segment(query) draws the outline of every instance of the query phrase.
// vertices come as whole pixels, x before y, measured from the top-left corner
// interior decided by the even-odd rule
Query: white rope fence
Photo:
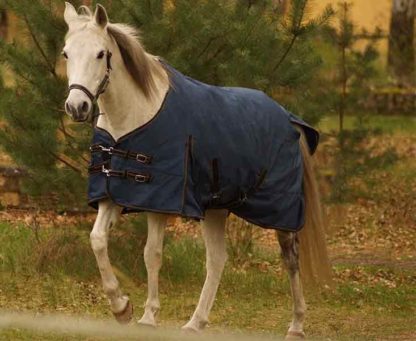
[[[72,335],[88,337],[99,337],[104,339],[133,340],[184,341],[206,341],[210,340],[221,341],[248,341],[257,340],[261,341],[274,340],[279,340],[279,338],[268,336],[254,334],[250,335],[237,333],[214,333],[207,331],[202,333],[198,333],[183,332],[177,329],[169,329],[160,327],[156,328],[139,326],[133,323],[126,326],[121,326],[116,322],[112,320],[101,320],[84,317],[78,317],[59,314],[41,314],[14,312],[0,310],[0,332],[9,329],[20,329],[36,333],[54,333],[66,335]]]

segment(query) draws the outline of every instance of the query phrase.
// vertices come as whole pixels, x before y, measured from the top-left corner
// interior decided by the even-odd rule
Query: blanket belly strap
[[[152,157],[141,153],[123,150],[112,147],[105,147],[101,145],[97,144],[93,144],[95,145],[90,146],[90,149],[91,153],[107,153],[110,155],[115,155],[130,159],[136,160],[138,162],[145,164],[150,164],[152,160]]]
[[[89,174],[103,173],[104,174],[108,177],[112,177],[129,178],[137,182],[142,183],[149,183],[152,179],[152,175],[150,174],[144,174],[130,171],[124,170],[123,171],[110,169],[104,166],[108,166],[108,162],[104,162],[99,164],[91,166],[88,169]]]
[[[88,173],[91,174],[102,173],[103,168],[105,168],[105,166],[108,166],[108,161],[104,161],[106,162],[97,163],[99,164],[92,165],[88,167]]]
[[[220,182],[220,176],[219,172],[218,159],[216,158],[211,161],[212,180],[211,183],[211,197],[209,203],[209,207],[214,208],[221,208],[234,209],[239,207],[243,205],[248,199],[254,193],[259,190],[265,179],[267,174],[267,169],[262,169],[257,175],[257,179],[253,186],[245,190],[240,187],[231,191],[231,193],[227,193],[227,191],[221,189]]]

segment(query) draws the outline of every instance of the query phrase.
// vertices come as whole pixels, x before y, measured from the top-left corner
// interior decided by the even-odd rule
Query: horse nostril
[[[82,107],[81,108],[84,113],[88,111],[89,107],[88,102],[84,101],[82,104]]]

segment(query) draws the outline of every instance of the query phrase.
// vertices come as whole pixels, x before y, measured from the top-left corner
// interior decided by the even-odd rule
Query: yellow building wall
[[[391,12],[391,6],[392,0],[351,0],[346,2],[352,3],[351,11],[351,15],[354,22],[360,27],[370,30],[377,26],[381,27],[386,32],[388,31]],[[313,0],[310,5],[313,12],[316,13],[323,9],[326,5],[331,4],[335,9],[340,1],[336,0]]]
[[[387,35],[389,31],[389,27],[390,21],[392,0],[350,0],[346,2],[353,4],[351,5],[351,18],[352,20],[359,30],[365,29],[371,32],[378,26]],[[319,14],[328,4],[332,5],[334,9],[338,9],[337,4],[342,1],[337,0],[311,0],[310,5],[311,15]],[[378,45],[383,54],[387,51],[387,39],[383,39]],[[336,17],[331,21],[336,24]]]

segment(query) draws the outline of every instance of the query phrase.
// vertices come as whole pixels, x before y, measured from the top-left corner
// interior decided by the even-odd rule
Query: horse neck
[[[169,86],[168,77],[164,71],[165,79],[155,78],[157,91],[151,98],[147,98],[128,72],[123,63],[121,56],[117,53],[113,58],[113,65],[114,69],[111,73],[110,78],[110,82],[104,94],[101,95],[98,103],[101,114],[97,122],[97,126],[109,132],[115,140],[137,128],[151,120],[156,114],[161,106],[164,98]],[[149,55],[149,59],[154,57]]]

